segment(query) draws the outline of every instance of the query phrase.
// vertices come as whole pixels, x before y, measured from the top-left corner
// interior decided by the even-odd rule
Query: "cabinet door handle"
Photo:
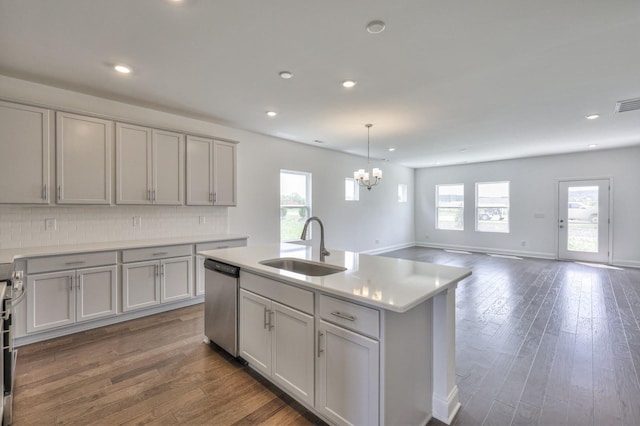
[[[156,201],[156,192],[155,188],[152,192],[152,200],[155,201]]]
[[[168,254],[168,252],[156,252],[151,254],[154,256],[164,256]]]
[[[157,265],[154,266],[155,276],[158,277],[159,277],[159,266]]]
[[[264,329],[268,329],[266,328],[269,327],[268,320],[268,312],[269,312],[267,308],[265,306],[264,311]]]
[[[66,262],[65,265],[69,266],[78,265],[82,265],[86,263],[86,261],[74,261],[70,262]]]
[[[322,352],[324,352],[324,351],[321,347],[321,337],[325,334],[320,331],[318,331],[317,344],[317,357],[320,357]]]
[[[344,314],[338,311],[334,312],[331,312],[331,314],[337,317],[347,320],[351,321],[355,321],[356,319],[356,317],[350,315]]]
[[[275,327],[274,324],[273,317],[275,312],[274,310],[270,310],[269,313],[269,330],[271,330]]]
[[[72,291],[73,291],[74,283],[74,278],[72,275],[70,278],[70,283],[69,290]]]
[[[210,193],[209,201],[213,202],[213,192]]]
[[[151,189],[148,189],[147,194],[147,200],[151,201]]]
[[[164,278],[165,272],[165,265],[163,264],[160,266],[161,270],[161,274]]]
[[[215,191],[213,194],[213,202],[215,203],[217,200],[217,194]]]
[[[48,185],[45,183],[43,186],[43,192],[42,197],[46,202],[48,198],[48,194],[47,187]]]
[[[57,192],[57,196],[58,200],[61,200],[62,196],[62,191],[61,186],[59,183],[57,190],[58,188]]]

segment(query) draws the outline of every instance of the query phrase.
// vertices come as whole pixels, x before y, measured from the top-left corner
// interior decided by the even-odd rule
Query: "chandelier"
[[[375,168],[371,169],[370,160],[370,128],[374,125],[370,124],[366,124],[365,127],[367,127],[367,142],[368,146],[367,155],[367,170],[363,169],[360,169],[354,172],[354,178],[360,186],[365,187],[370,191],[373,186],[377,185],[381,181],[382,177],[382,172],[380,168]]]

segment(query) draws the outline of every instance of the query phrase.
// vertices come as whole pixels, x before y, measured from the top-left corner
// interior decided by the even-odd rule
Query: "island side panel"
[[[433,408],[433,417],[449,425],[452,421],[460,408],[460,403],[458,397],[458,389],[455,381],[456,377],[455,348],[455,285],[435,296],[433,300],[433,396],[432,400]]]
[[[432,299],[430,299],[404,313],[399,313],[391,311],[383,311],[382,331],[383,341],[381,359],[381,417],[386,425],[398,425],[403,424],[424,425],[432,418],[432,343],[432,320],[433,316]]]

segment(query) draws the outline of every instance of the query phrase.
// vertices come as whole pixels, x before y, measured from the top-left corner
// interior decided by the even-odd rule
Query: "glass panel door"
[[[602,180],[566,181],[559,182],[559,259],[598,262],[609,262],[609,179]]]

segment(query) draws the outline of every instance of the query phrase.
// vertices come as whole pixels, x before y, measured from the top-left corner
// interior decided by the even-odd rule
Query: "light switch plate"
[[[199,216],[199,224],[206,224],[206,216]]]

